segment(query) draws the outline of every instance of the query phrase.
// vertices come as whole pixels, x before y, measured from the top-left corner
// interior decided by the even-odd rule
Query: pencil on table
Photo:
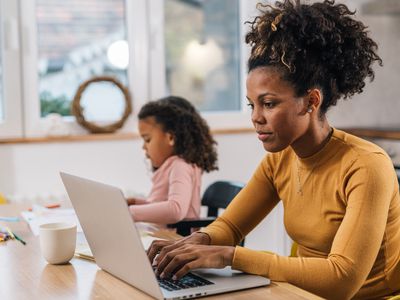
[[[23,244],[23,245],[27,245],[25,244],[27,243],[18,236],[14,233],[13,234],[14,236],[16,240],[17,240]]]
[[[26,242],[19,237],[15,234],[7,227],[6,226],[6,231],[7,231],[11,238],[11,239],[15,239],[22,243],[24,245],[26,245]]]

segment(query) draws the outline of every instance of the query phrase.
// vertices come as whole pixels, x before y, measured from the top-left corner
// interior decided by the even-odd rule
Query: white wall
[[[50,202],[61,197],[66,194],[59,176],[59,171],[64,171],[103,182],[118,186],[130,195],[133,191],[145,194],[149,191],[151,184],[150,179],[151,173],[147,170],[144,160],[141,141],[137,139],[130,141],[111,141],[56,143],[0,145],[0,155],[2,163],[2,172],[0,172],[0,191],[14,201],[35,200],[42,202]],[[245,182],[249,179],[252,173],[265,153],[264,149],[254,134],[215,135],[218,144],[219,164],[220,170],[209,174],[205,174],[203,178],[203,189],[214,180],[233,180]],[[256,249],[263,249],[283,253],[287,253],[289,245],[284,232],[282,214],[282,207],[277,207],[272,214],[247,237],[246,246]]]

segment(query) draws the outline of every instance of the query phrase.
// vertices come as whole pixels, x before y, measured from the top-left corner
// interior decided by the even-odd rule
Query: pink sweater
[[[160,168],[155,171],[152,178],[153,184],[150,194],[146,200],[138,201],[139,203],[129,207],[131,214],[136,222],[149,222],[163,224],[175,223],[185,218],[198,218],[200,213],[200,191],[202,170],[198,166],[190,164],[177,156],[171,156],[162,164]]]

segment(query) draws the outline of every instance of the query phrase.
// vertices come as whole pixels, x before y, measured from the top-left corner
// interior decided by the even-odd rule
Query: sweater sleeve
[[[343,179],[345,197],[347,201],[346,211],[341,224],[334,238],[330,253],[327,258],[285,257],[274,254],[250,250],[240,247],[236,247],[233,262],[233,268],[247,272],[266,276],[273,280],[288,282],[325,298],[334,299],[348,299],[355,295],[365,281],[374,263],[381,245],[385,230],[390,202],[393,196],[396,184],[394,176],[387,176],[394,172],[391,163],[386,156],[374,153],[375,157],[367,157],[363,163],[355,162]]]
[[[133,205],[129,207],[135,221],[140,222],[138,221],[166,224],[175,223],[185,218],[190,206],[192,199],[192,194],[194,182],[193,181],[195,177],[194,175],[195,169],[190,165],[183,161],[177,161],[172,168],[169,174],[168,186],[168,197],[167,201],[154,202],[142,205]]]
[[[233,200],[221,216],[216,221],[200,231],[207,233],[211,239],[211,244],[218,245],[236,245],[274,208],[279,201],[279,198],[273,185],[272,176],[270,168],[270,158],[267,154],[267,158],[263,160],[250,180],[237,196]]]

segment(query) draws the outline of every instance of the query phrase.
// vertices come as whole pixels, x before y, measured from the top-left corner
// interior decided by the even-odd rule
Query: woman
[[[366,26],[352,18],[353,13],[344,5],[335,5],[334,1],[303,5],[287,0],[274,6],[261,6],[262,14],[253,21],[245,40],[253,47],[248,63],[247,96],[252,112],[252,120],[260,141],[268,152],[247,184],[219,219],[203,230],[175,243],[160,241],[154,242],[148,254],[160,275],[179,278],[191,269],[208,267],[219,268],[227,266],[250,273],[263,275],[277,281],[286,281],[325,298],[333,299],[366,298],[380,298],[400,291],[400,207],[399,188],[391,160],[382,149],[371,143],[331,127],[326,116],[327,110],[341,98],[347,98],[363,90],[366,77],[374,78],[373,62],[383,63],[376,52],[377,44],[367,35]],[[283,201],[285,226],[289,235],[298,245],[297,257],[285,257],[235,246],[248,233],[270,212],[279,201]]]

